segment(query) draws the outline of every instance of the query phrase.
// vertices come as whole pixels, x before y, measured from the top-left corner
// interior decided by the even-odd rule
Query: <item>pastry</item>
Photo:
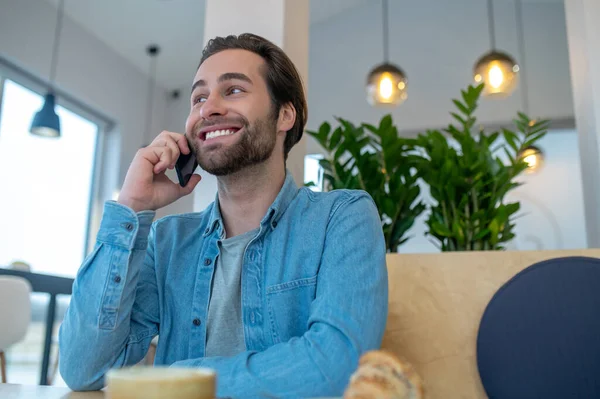
[[[344,393],[344,399],[420,399],[424,398],[424,390],[422,382],[420,378],[410,364],[387,351],[378,350],[368,352],[361,356],[358,367],[354,374],[351,376],[349,384]]]

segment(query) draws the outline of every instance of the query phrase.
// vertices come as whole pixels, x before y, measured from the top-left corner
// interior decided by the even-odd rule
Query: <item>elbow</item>
[[[80,365],[66,364],[62,360],[59,364],[59,369],[61,376],[69,388],[74,391],[91,391],[103,389],[103,377],[93,376],[92,374],[88,374],[86,369]]]
[[[89,358],[85,356],[78,355],[73,350],[73,346],[63,342],[62,333],[59,337],[59,371],[61,376],[68,387],[74,391],[88,391],[99,390],[103,388],[104,379],[104,375],[97,371],[92,370],[88,362]]]

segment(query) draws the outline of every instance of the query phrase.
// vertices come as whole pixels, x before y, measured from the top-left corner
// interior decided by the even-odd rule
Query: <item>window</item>
[[[0,183],[2,187],[0,198],[0,265],[6,266],[15,261],[21,261],[30,265],[33,272],[74,277],[85,256],[93,188],[96,149],[99,133],[99,125],[61,106],[56,108],[61,121],[61,137],[57,139],[36,137],[30,134],[29,129],[33,116],[42,106],[43,96],[9,79],[0,80],[2,89],[0,113]]]
[[[304,163],[304,183],[307,184],[312,182],[315,185],[310,187],[313,191],[323,191],[323,170],[319,163],[323,156],[318,154],[311,154],[305,156]]]

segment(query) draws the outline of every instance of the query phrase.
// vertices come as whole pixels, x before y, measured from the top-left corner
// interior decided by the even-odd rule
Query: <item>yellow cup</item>
[[[136,366],[126,368],[110,370],[106,375],[107,397],[111,399],[168,399],[172,398],[183,399],[216,399],[216,372],[211,369],[176,368],[162,367]]]

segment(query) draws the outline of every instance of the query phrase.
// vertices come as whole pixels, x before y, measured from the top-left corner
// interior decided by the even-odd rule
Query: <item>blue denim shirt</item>
[[[288,172],[283,187],[261,222],[259,231],[246,248],[241,279],[243,328],[246,351],[232,357],[205,357],[206,330],[211,281],[224,227],[217,200],[203,212],[169,216],[153,222],[155,211],[136,212],[112,201],[106,203],[94,250],[86,258],[75,279],[72,298],[60,330],[60,372],[68,386],[75,390],[95,390],[104,387],[104,375],[109,369],[138,363],[146,354],[152,339],[159,334],[155,365],[213,368],[218,374],[218,395],[222,397],[288,397],[293,398],[342,394],[362,352],[380,347],[387,317],[388,293],[385,244],[380,219],[374,203],[366,192],[345,190],[320,193],[297,187]]]

